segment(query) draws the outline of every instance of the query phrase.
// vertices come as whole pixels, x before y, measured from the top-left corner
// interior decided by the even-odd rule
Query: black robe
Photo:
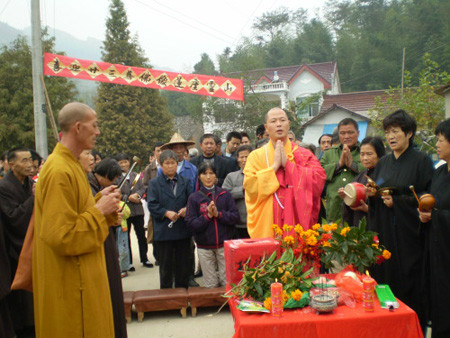
[[[124,307],[123,292],[121,277],[121,273],[118,258],[119,256],[117,247],[115,227],[110,227],[108,236],[105,240],[104,244],[105,258],[108,278],[109,282],[111,299],[112,304],[115,335],[116,338],[127,338],[127,333],[125,313]],[[88,179],[94,196],[103,189],[93,173],[88,174]]]
[[[22,185],[10,170],[0,182],[0,215],[4,229],[5,243],[10,265],[10,286],[15,275],[21,250],[34,206],[34,197],[32,193],[32,187],[33,183],[31,179],[27,177]],[[24,290],[17,290],[10,293],[7,297],[11,316],[13,320],[16,333],[34,326],[33,297],[32,293]]]
[[[428,272],[429,284],[427,290],[429,291],[430,309],[430,318],[432,322],[432,338],[446,338],[450,337],[450,321],[448,317],[448,309],[450,302],[450,248],[449,244],[450,236],[450,174],[448,171],[448,164],[443,164],[435,172],[432,181],[430,192],[436,199],[436,203],[435,208],[432,212],[432,221],[423,225],[427,233],[428,244],[427,242]]]
[[[368,228],[379,233],[380,244],[384,245],[392,254],[391,259],[370,270],[379,284],[389,284],[395,296],[401,300],[417,312],[420,321],[423,328],[425,323],[424,284],[422,279],[424,252],[424,241],[417,210],[417,202],[408,186],[413,185],[419,195],[429,190],[434,169],[430,158],[425,154],[414,149],[410,146],[397,160],[393,153],[383,156],[376,166],[373,178],[380,187],[394,187],[393,196],[394,204],[392,208],[388,208],[380,197],[369,198]]]

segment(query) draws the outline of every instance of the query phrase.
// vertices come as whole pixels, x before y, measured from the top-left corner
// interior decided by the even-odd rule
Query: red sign
[[[243,81],[239,79],[235,79],[215,76],[176,73],[146,68],[133,67],[124,65],[78,59],[67,56],[45,53],[44,58],[44,75],[56,76],[73,78],[110,83],[181,92],[243,101]]]

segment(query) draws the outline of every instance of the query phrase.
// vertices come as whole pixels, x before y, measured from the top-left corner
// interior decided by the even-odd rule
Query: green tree
[[[25,36],[20,36],[8,46],[2,46],[0,53],[0,149],[4,151],[16,146],[23,146],[35,149],[34,116],[32,79],[32,64],[31,49]],[[54,114],[55,114],[67,103],[73,100],[76,94],[74,85],[67,78],[57,77],[46,77],[45,81]],[[43,31],[43,50],[54,54],[54,38],[49,38],[45,30]],[[47,120],[48,148],[50,153],[56,143],[51,132],[49,120]]]
[[[216,71],[214,63],[206,52],[201,55],[201,60],[197,63],[194,66],[194,74],[213,75],[217,75],[217,71]]]
[[[173,130],[173,117],[169,114],[166,103],[157,90],[151,89],[105,83],[101,83],[98,88],[98,96],[96,104],[96,108],[99,118],[101,133],[98,144],[98,149],[105,154],[116,154],[120,152],[124,152],[146,158],[151,147],[156,141],[168,141]],[[150,68],[149,63],[137,41],[137,37],[132,38],[128,28],[129,24],[122,0],[112,0],[110,7],[110,15],[107,20],[106,27],[106,37],[103,44],[103,60],[110,63],[123,64],[133,66]]]
[[[418,79],[413,79],[410,72],[405,72],[405,88],[402,95],[401,87],[392,87],[385,92],[386,97],[377,97],[373,108],[370,113],[374,129],[382,133],[382,119],[397,109],[402,109],[414,116],[417,122],[417,128],[418,132],[415,141],[421,149],[430,153],[434,152],[434,131],[438,123],[442,121],[445,115],[444,106],[445,105],[444,98],[434,92],[436,88],[450,81],[450,74],[444,71],[441,71],[438,63],[432,60],[430,54],[426,54],[423,58],[423,68]],[[418,86],[412,85],[418,81]]]

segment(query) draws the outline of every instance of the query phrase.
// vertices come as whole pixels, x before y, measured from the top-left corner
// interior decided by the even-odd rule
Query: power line
[[[175,17],[174,16],[167,13],[161,11],[139,0],[134,0],[142,5],[147,7],[159,13],[169,17],[183,24],[188,26],[201,32],[224,42],[230,45],[230,41],[224,39],[216,35],[197,27],[187,22]]]
[[[355,81],[356,80],[362,79],[368,76],[379,72],[386,69],[386,67],[383,67],[367,73],[359,77],[354,78],[340,83],[343,84],[344,84]],[[415,56],[429,52],[436,50],[445,46],[447,45],[445,44],[441,44],[441,45],[431,49],[427,50],[423,50],[419,51],[412,55],[408,55],[408,59],[412,58]]]
[[[7,2],[0,13],[0,17],[1,16],[8,6],[11,1],[12,0],[8,0]]]
[[[234,39],[234,37],[227,34],[221,31],[220,31],[213,27],[211,27],[197,20],[199,19],[195,18],[194,18],[183,13],[166,5],[155,0],[152,1],[174,12],[191,20],[193,20],[199,24],[202,25],[207,28],[215,31],[229,38]]]

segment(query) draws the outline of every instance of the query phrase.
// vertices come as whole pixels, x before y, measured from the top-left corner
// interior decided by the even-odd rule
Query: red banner
[[[44,58],[44,75],[65,77],[134,86],[149,88],[174,91],[243,101],[243,81],[239,79],[228,78],[215,76],[176,73],[146,68],[134,67],[116,64],[78,59],[61,55],[45,53]]]

